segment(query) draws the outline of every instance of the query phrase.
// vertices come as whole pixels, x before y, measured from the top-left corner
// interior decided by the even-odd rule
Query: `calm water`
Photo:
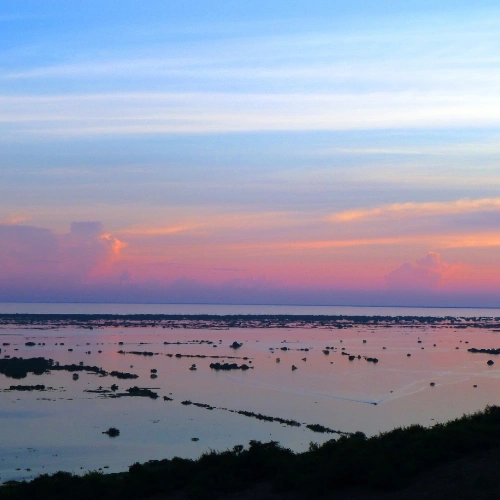
[[[311,441],[322,442],[336,435],[314,433],[303,425],[299,428],[248,418],[228,410],[242,410],[299,421],[304,424],[319,424],[345,432],[362,431],[369,435],[414,423],[429,426],[499,402],[500,361],[491,367],[485,363],[492,356],[467,352],[468,347],[485,348],[500,347],[500,334],[493,330],[442,328],[377,328],[362,326],[340,330],[300,328],[290,329],[205,329],[125,328],[107,327],[91,330],[79,328],[33,329],[9,326],[0,329],[3,356],[52,358],[62,364],[77,363],[138,374],[137,380],[122,380],[81,372],[78,380],[73,380],[70,372],[62,371],[16,380],[0,375],[0,422],[1,428],[0,481],[16,478],[31,478],[40,473],[61,470],[80,472],[102,468],[106,471],[124,470],[135,462],[179,456],[195,458],[209,449],[224,449],[256,439],[263,441],[276,440],[295,450],[305,450]],[[84,312],[245,313],[296,312],[302,314],[350,314],[363,308],[301,308],[242,306],[108,306],[105,312],[100,305],[29,305],[33,312]],[[110,387],[115,382],[121,392],[134,385],[151,388],[161,396],[156,400],[140,397],[102,398],[100,394],[84,391]],[[246,371],[216,372],[208,366],[213,361],[244,362],[255,368]],[[30,385],[41,384],[54,389],[44,391],[22,392],[4,390],[16,384]],[[495,310],[453,310],[453,316],[500,316]],[[350,354],[377,357],[380,363],[375,364],[341,355],[343,347]],[[120,436],[113,439],[101,433],[111,426],[120,428]],[[118,350],[154,352],[153,356],[119,354]],[[212,405],[213,410],[182,404],[185,400]],[[176,358],[174,354],[216,356],[221,358]],[[411,310],[397,308],[397,315],[416,314]],[[420,310],[422,315],[438,315],[438,310]],[[244,345],[236,351],[229,347],[234,340]],[[390,314],[388,308],[375,308],[381,316]],[[246,361],[232,360],[227,356],[248,357]],[[157,369],[158,378],[150,379],[151,369]],[[322,352],[327,346],[336,348],[327,355]],[[24,346],[29,341],[46,345]],[[449,310],[439,310],[441,315],[450,315]],[[174,401],[164,401],[162,396],[170,396]],[[194,362],[198,370],[189,370]],[[163,342],[182,342],[174,345]]]
[[[448,316],[477,317],[500,317],[500,308],[445,308],[401,307],[372,307],[350,306],[305,306],[283,305],[229,305],[207,304],[100,304],[78,303],[0,303],[0,313],[28,313],[41,314],[45,313],[88,314],[210,314],[219,315],[254,314],[336,315],[369,316],[423,316],[444,317]]]

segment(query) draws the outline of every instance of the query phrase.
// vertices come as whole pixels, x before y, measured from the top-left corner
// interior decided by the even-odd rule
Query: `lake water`
[[[373,307],[351,306],[308,306],[286,305],[252,305],[196,304],[113,304],[91,303],[0,303],[0,314],[22,313],[35,314],[167,314],[209,314],[220,315],[253,314],[333,315],[372,316],[422,316],[443,317],[447,316],[458,317],[500,317],[500,308],[441,308],[419,307]]]
[[[39,474],[59,470],[82,472],[90,470],[119,471],[136,462],[179,456],[193,458],[211,449],[223,450],[253,439],[264,441],[274,440],[297,451],[306,450],[311,441],[320,443],[338,435],[314,433],[303,424],[318,424],[345,432],[362,431],[369,435],[416,423],[428,426],[484,408],[488,404],[499,404],[500,361],[489,367],[486,362],[496,356],[467,352],[467,348],[500,348],[500,333],[494,328],[461,328],[454,324],[386,327],[365,324],[346,329],[300,327],[290,328],[195,328],[132,327],[103,326],[92,330],[73,326],[41,327],[26,325],[4,325],[0,329],[2,356],[51,358],[62,364],[80,363],[140,375],[136,380],[121,380],[80,371],[78,381],[66,370],[16,380],[0,374],[0,415],[1,429],[0,480],[31,478]],[[290,314],[292,309],[300,314],[353,314],[349,308],[337,313],[326,307],[248,306],[192,306],[26,305],[7,311],[12,305],[1,304],[3,312],[63,312],[128,314],[133,313]],[[366,308],[365,315],[376,309],[380,315],[499,317],[498,310],[421,310],[407,309]],[[86,390],[109,389],[113,383],[119,385],[118,394],[133,386],[151,388],[160,398],[134,397],[111,398]],[[244,411],[299,421],[300,427],[250,418],[233,411]],[[250,370],[216,371],[208,365],[216,361],[251,365]],[[10,385],[44,385],[51,390],[27,392],[9,391]],[[116,439],[101,433],[112,426],[121,430]],[[183,400],[206,404],[215,409],[182,404]],[[243,345],[236,350],[229,347],[235,340]],[[362,358],[350,361],[343,351]],[[367,362],[362,356],[378,358],[378,363]],[[153,352],[151,356],[129,354],[133,352]],[[151,369],[157,370],[158,377],[151,380]]]

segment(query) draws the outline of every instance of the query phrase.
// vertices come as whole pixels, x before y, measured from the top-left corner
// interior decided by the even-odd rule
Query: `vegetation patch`
[[[107,434],[110,437],[116,437],[120,435],[120,433],[119,429],[112,427],[111,427],[107,430],[102,432],[103,434]]]
[[[175,356],[177,358],[205,358],[218,359],[222,358],[231,359],[240,359],[247,360],[251,358],[247,357],[230,356],[214,355],[198,355],[200,354],[194,355],[176,353]],[[174,355],[169,353],[165,355],[172,358]]]
[[[307,424],[306,427],[312,431],[314,432],[321,433],[331,433],[344,434],[340,431],[334,430],[319,424]]]
[[[129,354],[145,356],[149,356],[158,355],[158,353],[155,353],[147,351],[127,351],[119,350],[118,353],[121,354]]]
[[[471,348],[467,350],[469,351],[467,352],[476,353],[484,353],[492,355],[496,355],[500,354],[500,348],[496,349],[483,349]]]
[[[109,373],[109,375],[120,379],[135,379],[139,377],[137,374],[134,374],[126,372],[113,371]]]
[[[249,369],[253,369],[255,367],[251,367],[245,364],[239,365],[235,363],[224,363],[222,364],[218,362],[216,363],[212,363],[210,364],[210,368],[218,371],[219,370],[227,371],[232,370],[241,370],[245,371]]]
[[[26,377],[28,373],[32,373],[36,375],[41,375],[49,372],[53,365],[53,360],[48,360],[42,357],[24,359],[15,357],[13,358],[8,358],[0,359],[0,373],[1,373],[10,378],[21,379]]]
[[[157,393],[148,388],[140,388],[136,386],[135,386],[126,390],[126,391],[129,396],[142,397],[148,397],[152,399],[156,399],[160,396]]]
[[[278,422],[285,425],[296,427],[300,427],[301,423],[291,419],[284,419],[279,417],[275,417],[264,415],[257,413],[246,411],[238,411],[235,413],[245,416],[254,418],[265,421],[272,422]]]
[[[46,390],[46,386],[42,384],[38,385],[12,385],[7,389],[5,390],[14,391],[44,391]]]

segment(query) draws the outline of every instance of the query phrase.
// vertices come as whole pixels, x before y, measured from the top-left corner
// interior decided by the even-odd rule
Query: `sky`
[[[300,304],[500,307],[500,5],[495,1],[347,0],[244,0],[97,0],[1,0],[0,13],[0,301]]]

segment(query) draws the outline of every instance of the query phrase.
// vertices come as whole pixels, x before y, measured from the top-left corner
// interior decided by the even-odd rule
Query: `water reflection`
[[[208,449],[224,449],[256,439],[263,441],[276,440],[295,450],[305,450],[311,441],[320,442],[331,439],[333,435],[314,433],[303,425],[299,427],[260,420],[233,412],[238,411],[295,420],[303,424],[318,424],[346,432],[362,431],[369,435],[414,423],[429,425],[498,403],[497,380],[500,376],[500,362],[490,367],[485,363],[492,356],[468,353],[467,347],[486,348],[498,347],[497,334],[485,329],[433,328],[374,328],[368,325],[359,325],[349,329],[339,330],[301,328],[283,329],[234,328],[227,330],[104,327],[92,330],[70,327],[40,329],[12,326],[1,328],[2,356],[51,358],[60,363],[94,365],[108,371],[132,372],[140,377],[135,380],[123,380],[84,372],[74,381],[70,371],[56,371],[38,376],[31,374],[20,381],[0,375],[2,440],[1,481],[63,469],[77,472],[102,468],[111,471],[123,470],[134,462],[178,456],[195,458]],[[134,385],[158,392],[159,398],[139,397],[110,398],[104,392],[85,392],[111,388],[114,383],[122,393]],[[222,371],[209,369],[213,361],[250,364],[255,369]],[[54,389],[45,391],[9,391],[9,386],[18,384],[29,385],[43,384]],[[120,436],[113,439],[101,433],[112,426],[120,429]],[[182,404],[183,400],[204,404],[214,409]],[[235,341],[243,344],[238,350],[229,346]],[[368,362],[364,357],[377,357],[378,363]],[[146,352],[152,355],[134,354],[130,352]],[[154,369],[158,378],[150,378]],[[190,370],[194,362],[198,370]]]

